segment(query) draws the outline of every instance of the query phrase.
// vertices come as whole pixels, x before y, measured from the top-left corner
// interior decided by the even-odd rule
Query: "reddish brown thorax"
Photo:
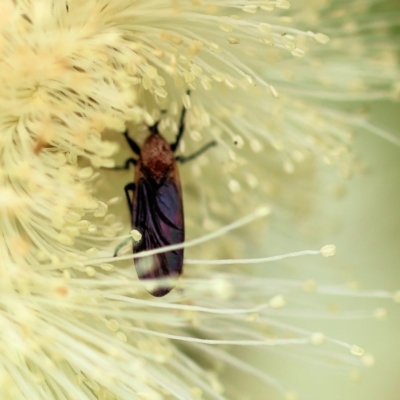
[[[154,180],[158,180],[166,176],[170,172],[172,167],[175,162],[174,155],[169,145],[163,137],[157,133],[152,133],[145,141],[141,149],[140,159],[139,163],[150,175]]]

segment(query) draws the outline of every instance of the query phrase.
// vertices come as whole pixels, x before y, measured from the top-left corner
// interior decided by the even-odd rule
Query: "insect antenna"
[[[185,106],[183,106],[182,109],[179,123],[179,127],[178,134],[177,134],[175,142],[170,145],[170,147],[173,152],[175,152],[179,145],[181,138],[182,138],[185,127],[185,122],[184,124],[186,112],[187,110]],[[189,97],[191,92],[192,91],[188,90],[187,89],[186,93]]]
[[[149,127],[150,132],[154,134],[159,134],[158,127],[158,126],[160,122],[160,120],[158,120],[154,125]],[[159,112],[162,114],[166,114],[168,110],[164,109]]]
[[[149,127],[149,131],[153,134],[159,134],[158,127],[158,126],[160,122],[161,121],[157,121],[155,124]]]

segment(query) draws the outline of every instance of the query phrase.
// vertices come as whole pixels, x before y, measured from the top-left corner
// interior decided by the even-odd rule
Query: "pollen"
[[[352,345],[350,349],[351,354],[356,355],[354,356],[359,356],[359,357],[363,356],[365,351],[363,351],[365,350],[359,347],[360,346]]]
[[[279,309],[285,307],[286,303],[286,301],[283,295],[278,295],[269,300],[269,305],[274,309]]]
[[[287,392],[285,395],[285,400],[299,400],[299,399],[298,395],[294,392]]]
[[[316,290],[317,286],[317,285],[316,281],[312,280],[308,280],[303,283],[303,290],[307,292],[314,292]]]
[[[57,286],[55,290],[58,295],[62,297],[63,297],[67,296],[69,291],[67,287],[65,286]]]
[[[311,343],[315,345],[320,345],[326,342],[326,337],[323,333],[319,332],[316,332],[312,334],[310,338],[311,339]]]
[[[321,254],[325,257],[331,257],[335,255],[336,251],[336,246],[334,245],[325,245],[327,246],[323,246],[320,251],[321,251]]]
[[[375,359],[372,355],[368,354],[364,354],[366,355],[362,356],[362,362],[365,366],[370,367],[372,367],[375,363]]]

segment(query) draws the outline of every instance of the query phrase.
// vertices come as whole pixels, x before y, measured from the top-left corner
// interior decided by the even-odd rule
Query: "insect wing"
[[[147,251],[174,244],[182,243],[184,238],[183,208],[180,188],[172,177],[168,177],[163,183],[157,184],[142,177],[137,183],[133,214],[133,226],[142,233],[141,241],[133,247],[135,252]],[[135,259],[135,265],[138,276],[141,280],[176,278],[181,274],[183,262],[183,249],[179,249]],[[174,288],[167,284],[163,284],[157,287],[152,286],[149,291],[155,296],[160,297],[170,292]]]

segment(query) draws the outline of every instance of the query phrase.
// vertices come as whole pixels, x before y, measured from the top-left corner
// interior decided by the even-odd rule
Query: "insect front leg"
[[[136,154],[140,156],[140,148],[135,141],[128,136],[128,132],[127,130],[123,133],[130,147]],[[110,168],[106,168],[108,169],[119,170],[127,170],[129,169],[129,165],[132,164],[135,166],[137,165],[137,160],[133,158],[128,158],[125,162],[123,166],[118,166]]]
[[[186,108],[183,106],[181,114],[179,128],[176,140],[173,144],[170,145],[170,147],[173,152],[175,152],[179,145],[181,139],[183,135],[185,126],[184,122],[186,113]],[[190,95],[190,90],[189,90],[185,93],[188,95]]]
[[[188,161],[190,161],[201,155],[201,154],[205,152],[210,148],[217,145],[217,143],[216,141],[212,141],[208,143],[200,149],[194,153],[188,156],[179,156],[175,157],[175,160],[179,162],[184,163]]]

